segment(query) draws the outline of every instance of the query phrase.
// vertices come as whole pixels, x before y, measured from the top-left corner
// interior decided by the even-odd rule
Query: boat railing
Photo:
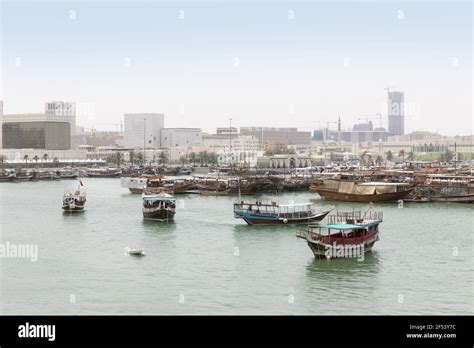
[[[373,237],[379,232],[375,231],[373,231],[364,236],[356,237],[335,237],[326,235],[322,236],[323,235],[315,236],[315,240],[325,244],[330,244],[335,243],[339,245],[356,244],[362,244],[372,237]]]
[[[361,222],[365,220],[383,220],[383,212],[369,210],[363,213],[361,211],[343,212],[337,212],[334,214],[328,215],[328,224],[345,223],[354,223]]]
[[[297,229],[296,234],[297,237],[305,239],[307,238],[308,234],[314,234],[314,232],[312,232],[307,229],[299,228],[301,229]]]
[[[364,236],[356,237],[337,237],[330,235],[324,235],[316,232],[310,228],[304,229],[297,230],[296,235],[297,237],[325,244],[330,244],[335,243],[340,245],[355,244],[361,244],[365,242],[372,237],[374,237],[378,233],[377,229],[371,232]]]

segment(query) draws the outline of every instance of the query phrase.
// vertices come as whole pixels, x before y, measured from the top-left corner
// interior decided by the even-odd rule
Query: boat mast
[[[146,156],[145,152],[146,144],[146,118],[144,118],[144,128],[143,145],[143,164],[147,163],[146,162],[145,158]]]
[[[230,116],[229,121],[229,156],[229,163],[231,167],[232,171],[232,174],[234,174],[234,171],[232,165],[232,119]]]
[[[457,165],[457,144],[455,141],[454,146],[454,157],[453,155],[454,163],[454,174],[456,177]]]

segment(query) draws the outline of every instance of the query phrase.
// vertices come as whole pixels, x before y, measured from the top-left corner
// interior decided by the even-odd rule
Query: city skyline
[[[202,2],[195,3],[143,2],[63,3],[25,2],[2,2],[2,97],[5,114],[41,112],[47,100],[69,100],[79,104],[77,125],[114,130],[126,113],[164,113],[167,127],[198,127],[213,133],[216,127],[225,127],[230,116],[236,126],[291,126],[306,130],[317,129],[341,117],[344,129],[369,117],[378,128],[377,113],[382,113],[387,128],[387,89],[404,91],[408,111],[405,115],[405,133],[423,130],[449,135],[472,134],[471,2],[423,2],[413,3],[342,3],[312,2],[295,4],[280,2],[249,4]]]

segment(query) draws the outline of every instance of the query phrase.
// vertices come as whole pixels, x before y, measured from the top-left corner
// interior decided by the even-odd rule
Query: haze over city
[[[156,112],[166,114],[166,127],[198,127],[210,132],[217,126],[226,126],[230,116],[236,126],[291,126],[306,130],[316,129],[341,116],[343,128],[349,128],[361,118],[372,117],[381,112],[384,117],[382,126],[386,127],[387,87],[405,92],[406,111],[405,132],[424,130],[450,135],[472,133],[471,2],[374,3],[370,2],[269,2],[247,3],[228,2],[218,6],[213,2],[166,2],[162,1],[128,2],[15,2],[3,1],[2,6],[2,97],[5,113],[42,112],[46,100],[71,100],[78,104],[77,125],[113,130],[123,119],[124,112]]]

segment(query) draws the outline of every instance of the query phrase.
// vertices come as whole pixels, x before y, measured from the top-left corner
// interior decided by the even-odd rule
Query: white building
[[[161,131],[164,127],[164,114],[150,113],[139,113],[135,114],[124,114],[124,137],[123,146],[131,148],[140,147],[155,148],[160,147],[161,135]]]
[[[202,141],[203,145],[210,147],[214,147],[230,152],[251,151],[255,151],[259,149],[259,142],[257,138],[253,136],[245,135],[239,135],[235,134],[229,135],[206,134],[202,136]]]
[[[263,151],[259,151],[259,141],[256,137],[249,135],[241,135],[229,133],[225,135],[221,134],[205,134],[202,138],[203,145],[213,149],[218,155],[218,163],[239,163],[248,162],[252,164],[256,164],[257,157],[263,155]]]
[[[187,147],[202,143],[202,130],[198,128],[163,128],[161,131],[161,148],[183,147]]]

